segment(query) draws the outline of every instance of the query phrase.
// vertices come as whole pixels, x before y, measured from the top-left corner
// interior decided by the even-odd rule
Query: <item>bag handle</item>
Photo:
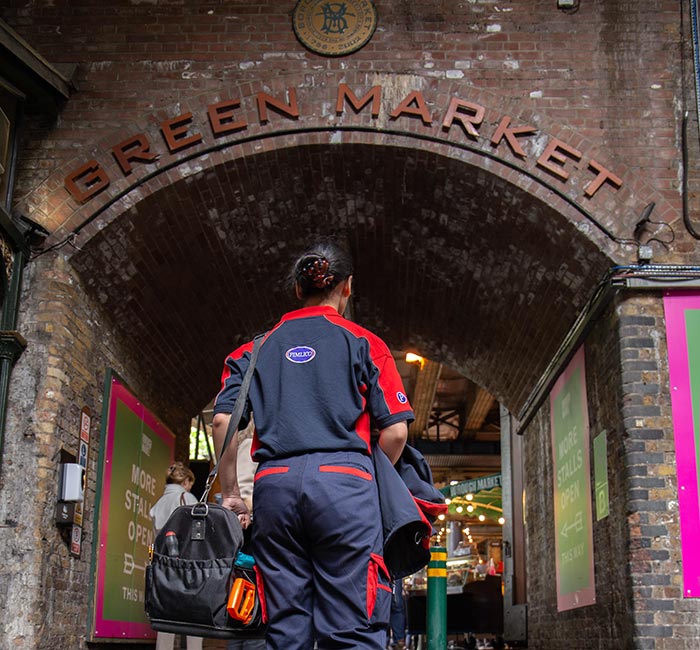
[[[227,429],[226,434],[219,457],[208,476],[205,488],[199,503],[205,503],[209,492],[216,478],[221,460],[229,444],[236,433],[241,419],[248,393],[262,340],[266,334],[261,334],[254,338],[250,361],[249,365],[240,387]]]

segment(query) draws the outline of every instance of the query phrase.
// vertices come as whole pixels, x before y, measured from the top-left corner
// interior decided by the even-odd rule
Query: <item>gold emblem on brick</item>
[[[299,0],[293,12],[293,26],[296,36],[303,45],[314,52],[328,56],[337,56],[349,54],[361,48],[371,39],[377,24],[376,8],[371,0],[350,0],[343,2],[329,2],[325,0]]]

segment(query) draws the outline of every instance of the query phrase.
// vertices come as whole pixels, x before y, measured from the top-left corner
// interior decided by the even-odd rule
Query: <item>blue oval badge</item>
[[[402,404],[404,404],[408,401],[407,397],[404,393],[399,391],[398,393],[397,391],[397,397],[398,401]]]
[[[306,346],[297,346],[290,349],[285,353],[285,357],[290,361],[297,364],[306,363],[312,360],[315,356],[316,352],[313,348]]]

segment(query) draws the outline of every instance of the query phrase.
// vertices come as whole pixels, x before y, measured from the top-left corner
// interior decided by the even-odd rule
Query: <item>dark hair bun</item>
[[[301,293],[297,294],[304,299],[310,296],[329,292],[352,274],[352,259],[347,251],[336,242],[330,239],[321,239],[308,247],[295,263],[290,278],[293,286]]]

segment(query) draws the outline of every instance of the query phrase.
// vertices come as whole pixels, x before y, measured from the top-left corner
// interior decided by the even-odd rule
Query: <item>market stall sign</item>
[[[501,479],[501,473],[468,480],[457,483],[454,485],[447,486],[440,489],[442,493],[451,498],[476,493],[480,491],[502,486]]]
[[[93,639],[150,639],[156,637],[144,610],[145,567],[148,555],[148,548],[155,536],[149,510],[163,492],[166,472],[174,457],[175,436],[113,375],[109,374],[105,400],[107,413],[104,419],[100,464],[101,468],[98,525],[94,553],[94,610],[91,634]]]
[[[553,464],[553,485],[557,602],[558,612],[596,603],[593,548],[588,407],[585,380],[584,350],[583,345],[574,356],[568,367],[556,382],[550,396],[550,409]]]
[[[608,473],[607,450],[607,431],[602,431],[599,435],[594,438],[594,467],[595,487],[596,509],[596,520],[599,521],[609,515],[609,496]]]

